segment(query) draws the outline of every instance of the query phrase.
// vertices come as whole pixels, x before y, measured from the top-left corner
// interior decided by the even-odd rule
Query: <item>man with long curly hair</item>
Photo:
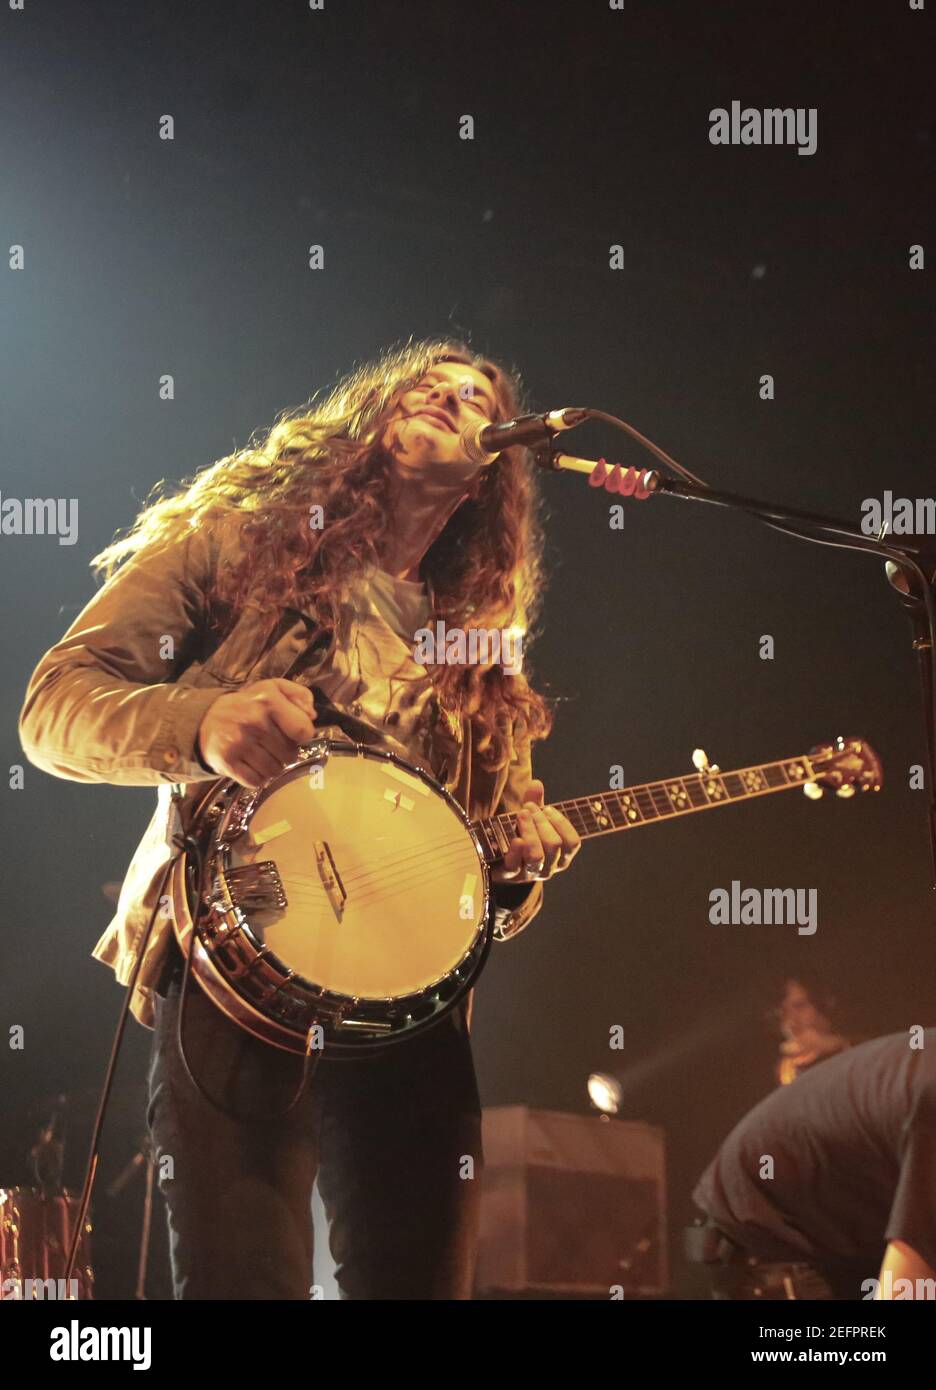
[[[323,727],[315,702],[374,731],[389,748],[431,769],[472,818],[516,812],[516,833],[493,876],[500,938],[522,930],[542,905],[542,882],[569,865],[580,838],[531,777],[530,745],[550,732],[551,712],[521,671],[498,660],[420,665],[413,636],[428,626],[529,633],[542,581],[533,471],[525,450],[513,446],[481,468],[467,459],[462,435],[472,421],[506,420],[519,413],[517,379],[461,344],[438,340],[407,344],[352,372],[324,400],[283,417],[262,441],[221,460],[144,509],[129,532],[93,558],[107,582],[35,669],[20,717],[20,738],[31,763],[63,779],[158,788],[156,812],[127,873],[114,919],[93,951],[126,986],[137,969],[130,1009],[153,1032],[148,1118],[168,1213],[176,1298],[308,1299],[312,1265],[311,1192],[317,1175],[343,1298],[465,1298],[472,1288],[481,1161],[480,1106],[469,1042],[470,1000],[423,1034],[351,1062],[322,1058],[299,1105],[282,1104],[295,1091],[296,1060],[238,1028],[199,989],[189,993],[185,1014],[185,1053],[200,1069],[194,1086],[177,1043],[182,957],[160,890],[176,839],[209,782],[223,776],[252,789],[278,774]]]

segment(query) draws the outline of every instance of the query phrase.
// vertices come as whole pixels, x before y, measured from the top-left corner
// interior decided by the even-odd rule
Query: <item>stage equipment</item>
[[[475,1291],[482,1296],[566,1294],[606,1299],[665,1295],[668,1285],[664,1133],[648,1124],[517,1107],[486,1108],[483,1115],[484,1171],[482,1181],[480,1239]]]
[[[89,1220],[84,1222],[77,1252],[77,1267],[71,1277],[67,1276],[67,1257],[75,1232],[80,1201],[75,1195],[65,1191],[53,1192],[41,1188],[13,1187],[0,1190],[0,1300],[63,1299],[93,1299],[93,1277],[90,1240],[92,1228]]]
[[[913,649],[917,658],[923,702],[928,769],[928,821],[933,875],[932,886],[936,891],[936,675],[933,668],[936,645],[936,541],[931,537],[908,540],[889,534],[886,519],[876,537],[851,524],[830,517],[710,488],[630,424],[606,412],[587,408],[585,418],[604,421],[623,431],[679,476],[671,477],[657,469],[641,469],[563,454],[553,432],[534,449],[535,464],[546,471],[567,471],[586,475],[590,485],[615,495],[643,501],[655,496],[671,496],[745,512],[778,531],[812,543],[870,554],[885,562],[887,579],[900,594],[914,626]]]

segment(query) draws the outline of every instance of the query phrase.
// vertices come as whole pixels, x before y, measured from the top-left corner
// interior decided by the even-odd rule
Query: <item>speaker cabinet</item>
[[[483,1115],[484,1165],[476,1291],[479,1296],[506,1294],[561,1294],[598,1297],[663,1295],[668,1287],[664,1131],[647,1124],[518,1107],[487,1108]]]

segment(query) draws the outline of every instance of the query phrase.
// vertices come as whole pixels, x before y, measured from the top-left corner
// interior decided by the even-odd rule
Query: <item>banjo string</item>
[[[342,883],[347,886],[360,886],[365,880],[389,871],[373,867],[389,860],[392,867],[403,867],[421,859],[429,852],[438,853],[456,845],[466,844],[464,837],[451,837],[447,834],[432,840],[428,840],[405,855],[391,852],[385,855],[376,856],[350,873],[340,873]],[[315,884],[320,881],[317,877],[298,874],[291,875],[291,881],[299,883],[310,883]]]
[[[461,845],[455,845],[449,850],[447,855],[435,856],[433,864],[420,873],[418,868],[405,870],[400,874],[389,874],[383,877],[382,881],[369,887],[354,897],[354,906],[369,904],[401,891],[407,891],[423,882],[429,882],[449,865],[456,863],[461,852]],[[310,879],[302,881],[310,886],[297,892],[292,891],[291,884],[300,880],[290,880],[289,899],[294,902],[316,902],[326,906],[324,886]]]

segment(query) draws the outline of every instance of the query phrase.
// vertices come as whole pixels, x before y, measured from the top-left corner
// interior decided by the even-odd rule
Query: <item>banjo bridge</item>
[[[313,844],[318,874],[338,923],[341,923],[347,896],[335,863],[330,847],[326,841],[317,841]]]

